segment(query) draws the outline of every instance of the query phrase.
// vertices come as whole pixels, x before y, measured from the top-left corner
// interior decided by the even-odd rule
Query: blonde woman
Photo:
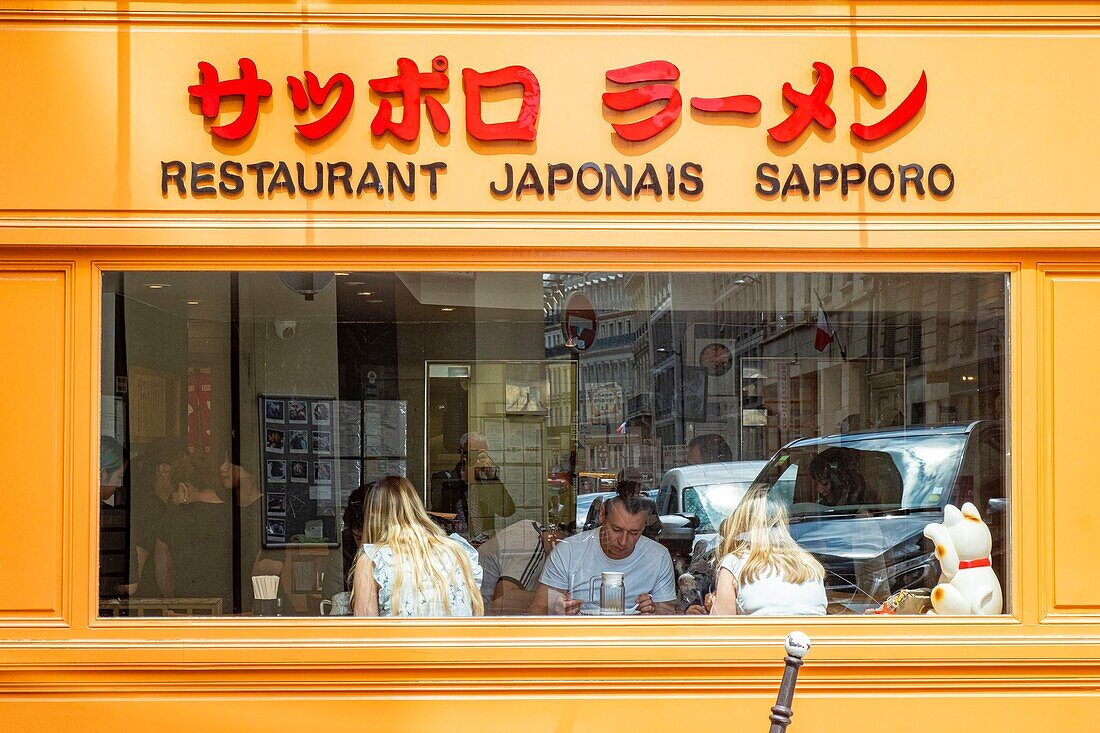
[[[483,602],[480,592],[481,569],[477,562],[477,551],[457,535],[446,536],[429,518],[413,485],[404,477],[381,478],[367,494],[364,503],[363,543],[359,550],[352,573],[352,607],[354,615],[418,617],[483,615]]]
[[[825,615],[827,603],[823,579],[825,570],[818,561],[795,542],[788,529],[788,512],[781,498],[770,495],[765,486],[751,488],[731,516],[722,523],[717,583],[711,610],[711,615]]]

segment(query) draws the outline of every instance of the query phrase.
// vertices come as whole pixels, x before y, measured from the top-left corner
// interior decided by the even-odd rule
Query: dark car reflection
[[[993,535],[993,568],[1005,583],[1005,459],[1003,429],[996,423],[978,422],[962,425],[923,427],[839,435],[795,441],[776,453],[756,480],[781,495],[790,507],[792,536],[824,564],[831,613],[858,612],[877,606],[891,594],[901,589],[930,588],[938,581],[939,568],[923,530],[928,523],[941,521],[943,506],[971,501],[977,506]]]

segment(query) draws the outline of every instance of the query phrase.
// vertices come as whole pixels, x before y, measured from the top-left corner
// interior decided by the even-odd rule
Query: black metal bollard
[[[789,725],[793,714],[791,707],[799,669],[803,663],[802,658],[809,652],[811,644],[807,635],[801,632],[792,632],[786,637],[785,644],[786,655],[784,659],[785,667],[775,705],[771,709],[772,714],[768,717],[771,721],[770,733],[784,733]]]

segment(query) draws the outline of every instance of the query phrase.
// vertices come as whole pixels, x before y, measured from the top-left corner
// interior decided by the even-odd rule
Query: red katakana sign
[[[540,84],[532,70],[519,64],[488,71],[462,69],[464,115],[467,135],[478,141],[535,141],[542,100]],[[440,96],[449,91],[448,58],[440,55],[432,59],[430,71],[421,71],[414,60],[403,57],[396,60],[397,74],[366,80],[370,88],[380,97],[370,128],[377,139],[390,135],[407,143],[419,139],[423,107],[432,128],[440,135],[448,135],[452,121]],[[607,82],[616,88],[601,95],[603,105],[616,112],[630,113],[661,102],[652,114],[635,122],[610,122],[614,135],[627,142],[647,142],[669,131],[681,116],[680,68],[666,60],[651,60],[602,72]],[[222,100],[228,97],[243,101],[238,117],[228,124],[210,124],[210,135],[225,140],[239,140],[249,135],[258,123],[260,102],[272,96],[272,84],[260,77],[256,64],[247,57],[238,60],[239,78],[222,80],[217,69],[209,62],[199,61],[199,83],[188,87],[191,96],[199,101],[202,117],[212,121],[218,119]],[[323,86],[314,72],[306,70],[303,77],[286,76],[293,109],[300,115],[316,112],[316,120],[293,125],[303,138],[313,141],[324,139],[346,120],[355,102],[355,83],[347,73],[333,73]],[[813,62],[815,77],[811,90],[802,92],[786,81],[781,88],[782,100],[791,108],[784,118],[766,130],[769,137],[780,144],[795,143],[808,129],[832,130],[838,121],[830,105],[835,73],[827,63]],[[869,142],[883,140],[920,115],[928,95],[927,75],[922,70],[914,87],[890,113],[872,124],[853,123],[850,128],[853,138]],[[730,94],[725,96],[689,98],[692,110],[705,114],[761,115],[762,100],[752,94]],[[485,122],[483,90],[513,86],[521,91],[521,105],[516,120]],[[852,67],[849,74],[876,100],[886,96],[886,84],[878,73],[867,67]],[[584,100],[568,99],[573,116],[584,114]],[[401,115],[395,116],[394,99],[401,99]]]

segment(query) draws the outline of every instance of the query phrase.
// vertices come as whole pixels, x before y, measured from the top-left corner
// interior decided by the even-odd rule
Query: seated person
[[[857,464],[858,460],[856,453],[839,448],[829,448],[816,455],[810,465],[809,473],[813,484],[813,501],[826,506],[856,506],[870,502],[871,498]]]
[[[481,572],[476,550],[454,535],[449,537],[428,517],[416,488],[406,478],[389,476],[375,483],[366,494],[364,505],[363,543],[359,549],[352,574],[352,613],[358,616],[439,617],[482,615],[483,605],[480,593]]]
[[[616,495],[605,502],[602,508],[600,528],[584,532],[559,542],[550,555],[528,612],[534,615],[557,614],[578,615],[583,604],[595,604],[599,601],[590,597],[590,580],[607,571],[624,573],[626,605],[636,604],[638,614],[675,614],[677,593],[672,559],[667,549],[658,543],[643,536],[649,507],[636,496],[623,497]]]
[[[481,591],[487,615],[514,615],[524,613],[530,605],[548,556],[558,542],[572,533],[572,529],[556,525],[543,526],[531,520],[521,520],[506,527],[478,548],[479,560],[483,570]]]
[[[513,498],[499,477],[499,471],[487,451],[483,449],[469,455],[468,472],[463,475],[469,486],[464,507],[468,523],[467,530],[471,542],[478,544],[488,540],[497,530],[498,522],[513,516],[517,509]]]
[[[514,500],[499,478],[499,472],[489,453],[489,446],[485,438],[477,433],[466,433],[459,439],[459,461],[454,471],[433,474],[433,511],[453,516],[449,529],[478,544],[488,539],[495,532],[498,519],[511,517],[516,511]],[[439,496],[438,504],[434,500],[436,492]]]
[[[642,474],[637,468],[629,467],[619,471],[617,477],[616,494],[624,499],[629,496],[637,497],[639,501],[648,506],[648,515],[643,533],[645,537],[656,540],[663,529],[655,501],[641,493],[642,483]],[[596,497],[590,506],[583,529],[588,530],[594,529],[600,526],[600,518],[604,501],[602,497]]]
[[[732,515],[722,523],[716,591],[710,615],[825,615],[827,603],[823,567],[811,554],[800,547],[789,534],[786,504],[762,485],[749,490]]]
[[[373,483],[369,482],[358,487],[349,494],[343,516],[343,529],[341,533],[341,552],[330,551],[324,576],[323,595],[330,598],[337,593],[351,591],[351,573],[359,548],[362,544],[362,536],[364,520],[364,504],[366,495]]]
[[[157,537],[154,555],[154,568],[158,585],[167,598],[199,599],[215,602],[208,613],[233,614],[233,508],[213,487],[220,484],[209,454],[184,453],[170,467],[170,477],[175,488],[169,498],[170,505],[166,514],[167,529]]]

